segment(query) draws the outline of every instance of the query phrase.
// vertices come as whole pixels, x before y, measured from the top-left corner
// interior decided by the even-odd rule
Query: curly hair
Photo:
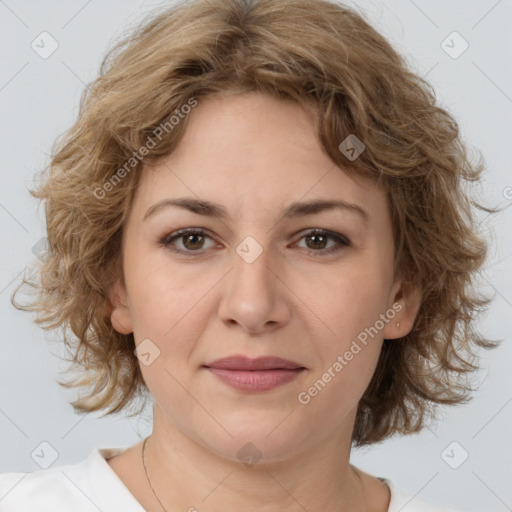
[[[473,206],[490,213],[495,211],[472,200],[464,185],[479,181],[484,165],[482,156],[473,163],[455,118],[437,104],[433,86],[412,71],[405,58],[354,9],[326,0],[190,0],[154,12],[109,49],[101,64],[98,78],[85,88],[75,124],[56,141],[39,187],[29,192],[36,198],[45,200],[48,248],[45,258],[34,264],[37,280],[23,279],[10,298],[16,308],[38,312],[36,322],[45,329],[62,328],[64,343],[72,355],[69,370],[78,369],[78,375],[59,385],[83,391],[72,404],[76,412],[106,411],[104,415],[124,411],[147,390],[135,353],[134,336],[117,333],[111,323],[110,289],[122,273],[121,246],[123,228],[145,164],[171,154],[187,128],[188,115],[176,124],[167,120],[204,96],[226,93],[258,92],[318,107],[317,133],[323,150],[347,174],[369,178],[387,193],[392,214],[395,248],[394,268],[421,290],[422,301],[411,332],[399,340],[384,340],[375,374],[359,403],[351,442],[358,446],[378,442],[396,433],[406,434],[420,431],[438,404],[455,404],[467,401],[474,386],[468,377],[478,368],[478,348],[496,348],[497,342],[484,338],[475,329],[475,316],[492,300],[477,294],[471,279],[484,263],[489,246],[479,233]],[[353,134],[366,146],[358,158],[351,160],[340,151],[340,143]],[[20,306],[13,298],[24,283],[37,290],[37,301]]]

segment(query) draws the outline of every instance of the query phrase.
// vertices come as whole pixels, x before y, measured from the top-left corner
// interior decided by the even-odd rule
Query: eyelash
[[[348,239],[345,237],[333,232],[316,228],[314,228],[303,234],[299,240],[312,235],[323,235],[336,241],[340,245],[332,247],[328,249],[309,250],[307,254],[314,257],[322,257],[322,256],[334,254],[351,245]],[[197,234],[211,238],[205,230],[201,228],[185,228],[174,232],[160,240],[160,245],[174,252],[186,255],[191,255],[195,253],[201,254],[205,251],[199,250],[195,251],[179,249],[171,246],[174,239],[182,238],[186,235]]]

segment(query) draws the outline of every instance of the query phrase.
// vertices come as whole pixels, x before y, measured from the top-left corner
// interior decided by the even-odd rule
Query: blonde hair
[[[484,163],[471,163],[454,117],[438,106],[431,85],[410,70],[404,58],[355,10],[324,0],[192,0],[155,13],[106,53],[98,76],[84,92],[76,122],[55,146],[42,184],[30,194],[45,201],[48,255],[36,270],[39,282],[23,280],[10,299],[17,308],[38,312],[36,322],[46,329],[62,328],[65,344],[73,355],[70,366],[80,374],[61,386],[85,391],[71,404],[79,413],[103,410],[109,415],[126,409],[147,390],[134,349],[134,334],[124,335],[112,329],[109,293],[114,282],[123,275],[120,251],[122,232],[144,164],[171,154],[187,128],[188,115],[174,125],[169,119],[183,111],[183,106],[212,94],[259,91],[279,99],[292,99],[303,105],[314,103],[319,109],[317,130],[324,152],[348,174],[367,177],[388,193],[395,237],[395,269],[421,289],[422,303],[411,332],[401,340],[385,340],[376,371],[359,404],[352,442],[361,445],[377,442],[397,432],[404,434],[420,431],[435,404],[455,404],[467,400],[472,385],[464,376],[478,369],[476,348],[497,346],[475,332],[474,315],[491,301],[474,293],[472,278],[485,261],[487,244],[478,233],[472,206],[493,212],[471,200],[463,185],[479,181]],[[348,135],[355,135],[366,147],[353,162],[338,149]],[[38,300],[28,306],[18,305],[13,298],[24,282],[38,290]],[[157,132],[162,136],[143,158],[137,157]]]

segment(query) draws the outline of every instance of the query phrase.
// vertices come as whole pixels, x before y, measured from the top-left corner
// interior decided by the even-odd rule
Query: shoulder
[[[20,510],[33,510],[36,503],[38,512],[65,510],[66,505],[80,506],[84,511],[93,510],[91,502],[87,503],[87,496],[93,494],[87,485],[80,484],[80,475],[74,470],[69,475],[69,466],[59,466],[52,468],[26,473],[17,472],[0,474],[0,511],[5,512],[14,512]],[[56,508],[57,503],[55,499],[58,495],[60,508]]]
[[[391,497],[388,512],[460,512],[455,510],[426,502],[413,495],[396,488],[388,479],[381,479],[389,486],[391,493]]]
[[[113,471],[109,470],[105,457],[120,453],[123,449],[110,448],[94,449],[87,458],[76,464],[61,465],[31,472],[13,472],[0,474],[0,511],[5,512],[18,512],[30,510],[32,512],[67,512],[72,509],[82,512],[97,512],[101,510],[106,511],[115,503],[125,506],[124,510],[137,512],[141,510],[122,484]]]

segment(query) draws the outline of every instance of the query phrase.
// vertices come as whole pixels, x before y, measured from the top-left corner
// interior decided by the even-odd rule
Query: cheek
[[[314,385],[315,389],[311,389],[312,393],[318,392],[325,395],[323,399],[325,406],[341,411],[349,409],[357,403],[368,385],[375,370],[383,342],[383,330],[386,324],[381,316],[385,311],[387,297],[384,276],[379,265],[375,262],[371,264],[351,266],[351,271],[332,272],[330,281],[322,287],[329,293],[314,293],[317,310],[329,329],[320,326],[316,336],[318,352],[321,364],[308,384]]]
[[[314,417],[322,416],[331,418],[331,424],[338,424],[348,413],[356,408],[374,373],[382,345],[382,336],[371,336],[366,331],[362,331],[347,322],[347,333],[350,328],[357,335],[351,336],[338,336],[335,342],[326,340],[320,355],[322,363],[313,373],[302,390],[302,394],[298,397],[301,404],[306,404]]]
[[[321,314],[331,331],[331,337],[338,341],[334,344],[337,351],[350,344],[351,340],[355,339],[361,334],[360,338],[364,338],[364,333],[374,327],[381,314],[385,312],[388,295],[388,286],[382,273],[377,265],[357,265],[345,270],[331,273],[329,282],[324,285],[321,293],[317,290],[313,295],[317,304],[316,308]]]
[[[169,266],[165,272],[157,267],[153,267],[151,271],[142,271],[133,292],[134,332],[135,340],[139,343],[148,338],[158,347],[159,357],[155,362],[156,366],[173,373],[181,382],[186,378],[187,366],[197,362],[191,360],[196,346],[206,330],[214,312],[209,291],[218,279],[217,274],[210,276],[204,273],[195,277],[172,271]]]
[[[154,254],[145,255],[137,254],[127,263],[126,274],[134,313],[139,329],[149,329],[158,332],[161,337],[171,329],[175,330],[183,318],[191,313],[199,303],[211,285],[207,275],[199,276],[193,273],[191,267],[173,265],[165,253],[165,249],[160,249]]]

